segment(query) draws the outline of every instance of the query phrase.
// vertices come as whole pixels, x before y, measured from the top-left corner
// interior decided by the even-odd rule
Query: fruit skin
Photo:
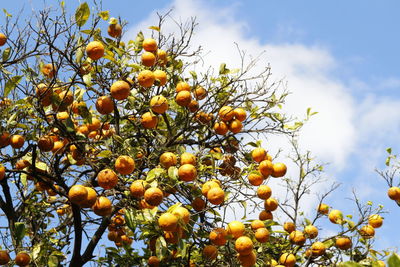
[[[153,85],[155,80],[155,76],[153,72],[149,70],[144,70],[140,72],[137,77],[138,84],[146,88],[150,87]]]
[[[0,46],[2,46],[7,42],[7,38],[6,35],[5,35],[2,33],[0,33]]]
[[[147,52],[146,50],[141,56],[141,61],[143,65],[147,67],[151,67],[151,66],[155,65],[156,61],[156,56],[151,52]]]
[[[149,256],[148,262],[148,266],[151,267],[158,267],[160,263],[160,261],[157,256],[151,256],[150,258]]]
[[[110,200],[107,197],[101,196],[99,197],[98,197],[95,203],[92,207],[92,209],[96,215],[101,216],[107,216],[111,214],[112,212],[112,204]]]
[[[307,225],[304,230],[305,233],[308,238],[313,239],[317,237],[318,235],[318,229],[313,225]]]
[[[74,185],[69,189],[68,196],[69,200],[73,203],[78,205],[82,202],[86,200],[87,198],[88,193],[86,188],[82,185]]]
[[[255,237],[258,242],[263,243],[267,242],[269,239],[269,234],[270,234],[267,228],[258,228],[255,233]]]
[[[160,163],[163,167],[167,169],[172,166],[175,166],[177,163],[177,158],[175,154],[171,152],[164,152],[160,157]]]
[[[133,158],[130,157],[125,155],[121,155],[123,156],[119,156],[116,161],[114,167],[115,165],[115,170],[119,173],[123,175],[128,175],[132,173],[134,171],[135,167],[135,163],[133,159]]]
[[[326,247],[323,243],[318,241],[318,242],[313,243],[311,247],[312,256],[322,256],[324,253],[325,255]]]
[[[372,214],[374,215],[370,215],[368,220],[368,224],[372,226],[373,228],[377,228],[381,227],[383,223],[383,219],[380,215],[376,214]]]
[[[196,198],[192,201],[191,205],[195,211],[199,212],[203,210],[205,208],[206,204],[204,200],[198,197]]]
[[[264,180],[263,176],[258,173],[250,173],[248,176],[248,180],[250,184],[254,186],[258,186],[261,185]]]
[[[237,252],[241,255],[247,255],[251,253],[253,249],[253,243],[251,239],[249,237],[245,236],[241,236],[235,240],[235,248]]]
[[[259,219],[263,221],[264,220],[271,220],[273,219],[273,215],[272,215],[271,211],[262,210],[259,215]]]
[[[153,52],[157,51],[158,47],[156,40],[155,40],[152,38],[147,38],[143,40],[142,46],[144,50],[149,52]]]
[[[271,161],[267,160],[264,160],[260,162],[259,167],[258,169],[261,174],[265,177],[267,177],[272,174],[273,170],[273,165]]]
[[[177,93],[181,92],[182,91],[189,91],[190,93],[191,89],[190,85],[186,82],[180,81],[182,82],[177,82],[179,83],[175,86],[177,87],[175,88]]]
[[[350,238],[346,237],[340,237],[336,239],[335,244],[336,247],[343,250],[346,250],[352,247],[352,242]]]
[[[161,114],[165,113],[168,109],[169,107],[167,99],[164,96],[160,95],[156,95],[158,96],[154,96],[150,101],[150,107],[152,111],[156,113]]]
[[[185,164],[178,168],[178,175],[180,179],[180,180],[188,182],[191,181],[195,180],[197,176],[197,171],[195,167],[191,164]]]
[[[294,223],[292,222],[285,222],[283,226],[284,230],[290,234],[291,232],[295,231],[296,227]]]
[[[104,115],[112,113],[114,110],[114,103],[110,96],[100,96],[96,101],[95,107],[96,105],[96,109],[100,114]]]
[[[19,135],[12,135],[10,139],[10,144],[14,149],[18,149],[22,147],[23,147],[23,146],[25,142],[25,138],[23,136]]]
[[[190,212],[184,207],[178,207],[174,209],[172,213],[182,220],[185,224],[188,224],[190,220]]]
[[[109,35],[110,36],[116,38],[121,36],[122,32],[122,27],[121,25],[117,23],[118,24],[110,24],[108,27],[107,31]]]
[[[242,122],[246,119],[247,115],[245,110],[242,108],[237,108],[235,109],[234,110],[234,117],[238,120]]]
[[[326,215],[329,213],[329,206],[327,204],[321,203],[318,207],[317,209],[318,213]]]
[[[277,209],[278,207],[278,203],[276,199],[272,198],[269,198],[265,200],[264,205],[265,210],[269,211],[273,211]]]
[[[232,120],[234,116],[234,113],[232,108],[228,106],[223,106],[219,111],[218,116],[219,114],[220,119],[225,122]]]
[[[19,266],[25,266],[29,264],[31,260],[30,256],[28,256],[30,255],[24,252],[20,252],[16,255],[15,260],[15,264]]]
[[[391,187],[390,189],[389,187],[388,193],[387,193],[390,199],[397,201],[400,200],[400,188],[398,187]]]
[[[158,206],[162,201],[164,196],[162,190],[158,188],[153,187],[146,190],[144,196],[145,201],[152,206]]]
[[[141,118],[141,123],[144,128],[149,129],[155,129],[157,126],[158,122],[158,118],[157,116],[150,113],[151,112],[147,112],[143,114]]]
[[[267,185],[260,185],[257,190],[257,196],[261,199],[265,200],[271,197],[272,193],[272,192],[271,188]]]
[[[191,153],[187,152],[184,152],[180,157],[180,164],[182,165],[187,164],[196,165],[196,156]]]
[[[306,238],[303,233],[303,232],[296,230],[292,232],[291,232],[289,236],[290,241],[294,244],[299,245],[303,245],[305,243],[306,239]]]
[[[219,135],[223,135],[227,134],[229,130],[228,126],[225,122],[221,121],[220,122],[216,122],[213,127],[215,132]]]
[[[240,237],[241,236],[243,236],[245,232],[245,228],[244,224],[238,221],[233,221],[229,223],[227,227],[227,231],[228,235],[230,235],[234,238],[236,239]]]
[[[206,259],[211,261],[216,259],[218,255],[218,250],[216,246],[212,245],[208,245],[204,247],[203,251],[203,255]]]
[[[133,197],[138,198],[139,198],[143,197],[146,189],[147,183],[146,181],[142,180],[137,180],[133,182],[130,187],[130,193]]]
[[[220,246],[224,246],[227,241],[227,233],[225,229],[223,228],[215,228],[210,232],[209,237],[210,241],[215,245]]]
[[[0,181],[4,179],[5,177],[5,169],[4,165],[0,164]]]
[[[242,121],[240,121],[236,119],[232,119],[234,120],[230,121],[229,125],[229,129],[232,133],[236,134],[240,132],[242,130],[243,126],[241,122]]]
[[[177,93],[175,100],[177,104],[183,107],[188,107],[192,99],[190,91],[179,91],[181,92]]]
[[[38,142],[38,146],[41,151],[43,152],[47,152],[51,151],[54,146],[54,142],[52,138],[48,136],[44,136],[40,138],[39,138]]]
[[[286,174],[287,170],[287,168],[285,164],[283,163],[274,163],[273,165],[273,169],[271,175],[273,177],[282,177]]]
[[[91,208],[95,203],[97,199],[97,194],[95,190],[93,188],[89,187],[85,187],[88,193],[86,199],[79,203],[82,208]]]
[[[155,70],[153,73],[155,77],[155,79],[159,81],[159,85],[162,86],[166,84],[167,82],[167,76],[165,72],[161,70]]]
[[[260,220],[256,220],[258,219],[254,220],[251,223],[251,227],[253,231],[254,229],[254,231],[260,228],[265,228],[265,224]]]
[[[285,253],[284,254],[283,253],[279,259],[279,263],[280,263],[286,267],[292,267],[294,266],[296,262],[296,258],[293,254]]]
[[[131,87],[129,83],[125,81],[121,80],[115,82],[111,85],[110,92],[111,96],[117,100],[123,100],[127,98],[130,94],[130,87]]]
[[[178,217],[172,213],[166,212],[161,215],[158,220],[158,224],[162,230],[167,231],[174,231],[177,229],[178,225]]]
[[[223,190],[219,187],[214,187],[209,190],[207,194],[207,198],[209,202],[215,205],[219,205],[223,203],[225,198],[225,195]]]
[[[93,41],[89,43],[86,48],[86,52],[89,58],[93,60],[97,60],[103,57],[104,55],[105,50],[104,46],[101,42],[97,41]]]
[[[0,265],[5,265],[10,261],[10,257],[8,252],[4,250],[0,250]]]
[[[109,169],[104,169],[98,173],[97,178],[97,179],[99,186],[105,189],[111,189],[115,187],[117,185],[118,181],[118,177],[116,173],[113,170]]]
[[[342,224],[343,222],[343,215],[341,211],[337,210],[334,209],[333,211],[332,209],[328,216],[329,219],[332,223],[337,224]]]
[[[238,258],[238,260],[241,264],[242,267],[250,267],[255,265],[257,258],[256,253],[253,251],[252,250],[249,254],[245,255],[239,254],[237,258]]]
[[[361,228],[359,231],[360,235],[365,239],[369,239],[374,237],[375,233],[375,232],[374,228],[370,225],[366,225],[362,227]]]

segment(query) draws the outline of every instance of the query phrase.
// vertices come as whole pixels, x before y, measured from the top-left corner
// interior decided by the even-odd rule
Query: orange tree
[[[359,213],[356,221],[323,203],[324,199],[336,186],[319,196],[318,211],[302,211],[303,199],[320,180],[322,166],[314,163],[310,154],[301,152],[295,137],[304,122],[289,120],[281,109],[287,94],[280,82],[270,83],[270,67],[254,74],[255,61],[249,61],[240,53],[243,63],[240,69],[229,69],[222,63],[217,73],[210,70],[198,74],[192,70],[201,57],[201,51],[189,48],[196,21],[179,25],[179,35],[162,35],[162,27],[166,17],[160,16],[159,26],[151,26],[153,37],[138,33],[134,40],[120,40],[126,24],[111,17],[96,4],[92,10],[87,3],[81,4],[70,19],[62,1],[59,11],[45,9],[36,14],[36,19],[23,27],[8,13],[0,35],[1,55],[1,73],[0,176],[2,191],[0,207],[4,215],[0,232],[3,241],[0,253],[0,264],[14,263],[19,266],[82,266],[86,264],[117,266],[273,266],[317,265],[335,266],[342,262],[346,266],[380,266],[379,253],[371,249],[375,229],[382,225],[381,209],[356,202]],[[255,139],[264,139],[273,134],[288,136],[292,147],[288,160],[293,169],[286,175],[287,167]],[[317,219],[328,220],[339,226],[335,235],[318,237]],[[229,210],[239,208],[246,214],[259,213],[259,219],[235,218]],[[277,192],[284,189],[288,192],[278,201]],[[280,218],[273,218],[274,210]],[[273,181],[284,183],[279,187]],[[308,110],[307,119],[313,114]]]

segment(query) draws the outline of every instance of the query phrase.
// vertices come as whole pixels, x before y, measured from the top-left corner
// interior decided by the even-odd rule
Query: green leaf
[[[157,26],[150,26],[149,29],[154,30],[159,32],[160,30],[161,29]]]
[[[223,62],[220,66],[219,72],[220,76],[222,74],[227,74],[229,73],[229,69],[226,68],[226,64],[224,63]]]
[[[85,2],[78,7],[75,13],[75,19],[78,26],[81,27],[86,23],[89,18],[90,14],[90,9],[87,3]]]
[[[99,17],[106,21],[109,19],[109,11],[102,11],[98,14],[99,16]]]
[[[161,168],[155,168],[151,170],[148,173],[146,178],[146,182],[150,183],[152,182],[162,174],[166,171],[165,170]]]
[[[4,90],[4,97],[7,97],[10,92],[18,85],[22,78],[22,76],[15,76],[11,78],[11,79],[6,82]]]
[[[133,211],[129,209],[126,209],[125,212],[124,216],[126,223],[126,224],[133,232],[135,229],[135,219],[134,219],[135,217]]]
[[[386,150],[388,154],[391,154],[392,152],[392,148],[387,148]]]
[[[394,253],[389,257],[389,258],[387,262],[388,263],[388,267],[396,267],[400,266],[400,259],[399,255],[398,255]]]
[[[112,25],[114,25],[118,23],[118,20],[116,18],[112,17],[113,18],[110,18],[109,24]]]
[[[26,230],[25,227],[25,223],[20,222],[16,222],[14,225],[15,229],[15,238],[17,242],[18,245],[23,238],[24,238]]]
[[[179,180],[178,179],[178,169],[175,167],[173,166],[168,169],[168,174],[169,178],[170,178],[175,181]]]
[[[11,49],[9,47],[7,48],[3,51],[2,58],[3,61],[7,61],[9,57]]]
[[[102,151],[96,156],[101,157],[110,157],[112,155],[112,151],[108,150],[104,150]]]
[[[349,261],[347,262],[345,262],[339,265],[342,267],[363,267],[362,265],[357,263],[358,262]]]
[[[50,267],[57,267],[59,263],[58,257],[54,255],[50,255],[48,261],[47,266]]]
[[[7,17],[12,17],[12,15],[8,13],[6,9],[4,8],[2,9],[4,13]]]

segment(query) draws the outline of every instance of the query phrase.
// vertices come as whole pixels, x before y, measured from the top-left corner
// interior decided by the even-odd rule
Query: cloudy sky
[[[235,43],[250,55],[256,56],[262,54],[259,67],[271,63],[274,80],[284,79],[291,93],[286,106],[288,113],[303,117],[308,107],[319,112],[305,128],[300,138],[302,149],[311,150],[320,162],[328,162],[326,177],[344,184],[328,201],[332,207],[344,210],[346,214],[355,212],[355,207],[348,204],[354,188],[362,201],[372,200],[374,204],[383,204],[388,212],[383,228],[377,230],[376,244],[381,248],[398,246],[397,238],[393,238],[392,232],[400,218],[400,208],[386,197],[387,186],[374,170],[383,168],[387,147],[393,147],[394,151],[400,152],[400,67],[400,36],[398,32],[400,3],[394,0],[385,2],[360,0],[348,1],[343,0],[331,1],[284,1],[204,0],[146,1],[115,0],[104,1],[104,9],[110,10],[112,16],[121,18],[130,22],[124,38],[133,39],[138,31],[157,23],[156,12],[164,13],[173,8],[172,18],[183,21],[196,16],[199,24],[194,39],[194,45],[202,45],[206,53],[205,64],[217,67],[222,61],[232,68],[238,67],[239,59]],[[28,1],[18,0],[25,8],[38,7],[36,0]],[[5,8],[12,10],[16,8],[15,1],[5,3]],[[279,149],[270,139],[270,150]],[[165,30],[174,31],[171,25],[165,24]],[[65,1],[71,6],[75,1]]]

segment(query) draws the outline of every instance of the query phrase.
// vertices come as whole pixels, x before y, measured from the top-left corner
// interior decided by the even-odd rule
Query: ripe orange
[[[155,77],[155,79],[159,81],[159,86],[162,86],[166,84],[167,82],[167,75],[165,71],[159,70],[155,70],[153,73]]]
[[[117,23],[118,24],[110,24],[108,27],[107,31],[109,35],[110,36],[116,38],[121,36],[122,32],[122,27],[121,25]]]
[[[192,155],[194,154],[188,152],[184,152],[180,157],[180,164],[182,165],[187,164],[196,165],[196,159],[195,155]]]
[[[285,164],[283,163],[274,163],[271,175],[273,177],[282,177],[286,174],[287,170],[287,168]]]
[[[100,96],[96,101],[96,105],[95,103],[96,109],[99,113],[104,115],[112,113],[114,110],[114,103],[110,96]]]
[[[69,189],[68,196],[69,200],[73,203],[78,205],[87,199],[88,193],[87,188],[82,185],[74,185]]]
[[[156,40],[155,40],[152,38],[147,38],[143,40],[142,46],[144,50],[149,52],[153,52],[157,51],[157,47],[158,48]]]
[[[171,152],[164,152],[160,157],[160,163],[163,167],[167,169],[172,166],[175,166],[177,163],[177,158],[175,154]]]
[[[44,136],[40,138],[39,137],[38,144],[39,149],[43,152],[47,152],[51,151],[54,145],[54,143],[53,139],[48,136]]]
[[[248,180],[250,184],[254,186],[258,186],[261,185],[264,180],[263,176],[258,173],[253,172],[248,175]]]
[[[194,95],[197,100],[203,100],[207,95],[207,91],[202,87],[201,86],[197,86],[195,90],[194,91]]]
[[[343,222],[343,215],[341,211],[337,210],[333,209],[335,210],[333,210],[329,213],[328,217],[331,222],[335,224],[342,224]]]
[[[266,220],[271,220],[273,219],[273,215],[271,211],[262,210],[259,215],[259,219],[263,221]]]
[[[257,190],[257,196],[261,199],[265,200],[271,197],[272,193],[272,192],[271,188],[267,185],[260,185]]]
[[[387,193],[390,199],[398,201],[399,199],[400,201],[400,188],[398,187],[391,187],[390,189],[389,187],[388,193]]]
[[[127,98],[130,94],[130,89],[131,87],[129,83],[125,81],[121,80],[115,82],[111,85],[110,92],[112,97],[118,100],[123,100]]]
[[[191,91],[191,87],[190,86],[187,82],[181,81],[182,82],[178,82],[178,84],[176,86],[176,92],[178,93],[182,91],[186,91],[190,92]]]
[[[157,256],[151,256],[150,258],[149,256],[148,262],[148,266],[151,267],[158,267],[160,263],[160,261]]]
[[[286,267],[292,267],[294,266],[296,262],[296,258],[293,254],[285,253],[284,254],[283,253],[279,259],[279,263],[283,264]]]
[[[158,220],[158,224],[162,230],[167,231],[174,231],[177,229],[178,225],[178,217],[172,213],[166,212],[161,215]]]
[[[232,133],[236,134],[240,132],[242,130],[243,126],[241,122],[242,121],[240,121],[236,119],[232,119],[234,120],[230,121],[229,125],[229,129]]]
[[[135,168],[135,164],[134,159],[129,156],[123,155],[125,156],[119,156],[116,161],[114,166],[116,171],[123,175],[127,175],[131,174],[134,170]]]
[[[92,122],[87,125],[89,131],[95,131],[100,129],[102,123],[101,122],[98,118],[94,117],[92,117]]]
[[[263,221],[256,219],[251,222],[251,227],[253,231],[254,229],[254,231],[260,228],[265,228],[265,225]]]
[[[308,225],[304,228],[304,232],[307,237],[311,239],[313,239],[317,237],[318,235],[318,229],[313,225]]]
[[[253,249],[253,243],[251,239],[249,237],[245,236],[241,236],[237,238],[235,242],[235,248],[238,253],[242,255],[247,255],[251,253]]]
[[[263,243],[267,242],[269,239],[269,233],[268,229],[264,228],[258,228],[255,232],[255,237],[258,242]]]
[[[15,264],[19,266],[26,266],[30,263],[31,259],[29,255],[30,254],[28,254],[24,252],[19,252],[16,256],[14,262],[15,260]]]
[[[2,132],[0,136],[0,148],[2,148],[9,145],[10,143],[10,134],[7,132]]]
[[[137,78],[139,85],[140,85],[146,88],[150,87],[154,84],[155,78],[155,76],[153,72],[149,70],[143,70],[138,74]]]
[[[149,52],[145,51],[141,56],[141,61],[143,66],[150,67],[154,65],[155,65],[156,61],[156,57],[153,52]]]
[[[53,78],[57,71],[56,66],[52,65],[54,64],[48,63],[50,64],[46,64],[41,68],[41,72],[44,73],[42,74],[48,78]]]
[[[227,241],[226,236],[227,238],[227,233],[225,229],[223,228],[216,228],[212,230],[209,235],[209,238],[212,244],[219,246],[224,246]]]
[[[214,187],[209,190],[207,194],[207,198],[209,202],[215,205],[219,205],[223,203],[225,198],[225,195],[223,190],[219,187]]]
[[[188,224],[190,220],[190,213],[186,208],[182,207],[177,207],[171,212],[179,218],[186,224]]]
[[[241,121],[241,122],[245,120],[247,116],[246,111],[242,108],[235,108],[233,112],[234,112],[234,116],[237,120]]]
[[[144,200],[149,204],[152,206],[156,206],[160,205],[163,199],[164,195],[162,190],[158,188],[152,187],[146,190],[144,194]]]
[[[215,122],[214,127],[213,127],[215,132],[219,135],[225,135],[228,131],[229,130],[228,126],[225,122],[221,121],[219,122]]]
[[[305,243],[306,239],[305,234],[304,236],[303,232],[297,230],[293,230],[289,235],[290,242],[297,245],[303,245]]]
[[[188,182],[191,181],[195,180],[197,176],[197,172],[196,167],[191,164],[183,164],[178,170],[178,175],[180,179],[180,180]]]
[[[104,56],[105,49],[103,44],[101,42],[97,41],[93,41],[89,43],[86,48],[86,52],[89,58],[93,60],[97,60]]]
[[[4,179],[5,175],[5,168],[1,163],[0,165],[0,181]]]
[[[18,149],[22,147],[23,147],[25,140],[26,139],[22,136],[17,134],[16,135],[12,135],[10,139],[10,144],[14,149]]]
[[[7,251],[3,250],[0,250],[0,265],[5,265],[10,261],[10,257]]]
[[[360,235],[365,239],[369,239],[373,237],[374,237],[375,233],[375,232],[374,228],[370,225],[366,225],[362,227],[361,228],[359,231]]]
[[[370,215],[368,220],[368,224],[372,226],[373,228],[377,228],[381,227],[383,223],[383,219],[380,215],[376,214],[372,214],[374,215]]]
[[[257,258],[256,253],[253,251],[249,252],[251,253],[245,255],[241,254],[240,254],[237,256],[238,260],[241,264],[242,267],[251,267],[255,265]]]
[[[347,250],[347,249],[351,248],[352,244],[352,242],[350,238],[346,237],[340,237],[336,239],[335,244],[336,247],[343,250]]]
[[[95,190],[93,188],[89,187],[85,187],[88,193],[86,199],[79,203],[82,208],[91,208],[95,203],[97,199],[97,194]]]
[[[228,106],[223,106],[219,111],[219,113],[218,114],[221,120],[227,122],[232,120],[234,116],[234,113],[232,108]]]
[[[192,99],[188,106],[189,111],[193,113],[199,110],[199,104],[196,100]]]
[[[272,198],[269,198],[265,200],[264,205],[265,210],[270,211],[275,211],[278,207],[278,201],[276,199]]]
[[[296,227],[294,223],[292,222],[285,222],[283,226],[284,230],[290,234],[291,232],[295,231]]]
[[[315,256],[322,256],[324,253],[325,255],[326,247],[324,244],[324,243],[317,241],[319,242],[314,242],[311,247],[312,255]]]
[[[265,177],[267,177],[272,174],[273,170],[273,165],[271,161],[267,160],[262,160],[264,161],[261,161],[258,168],[261,174]]]
[[[112,204],[110,200],[107,197],[101,196],[99,197],[98,197],[95,203],[92,207],[93,210],[96,215],[101,216],[107,216],[111,214],[112,212]]]
[[[117,185],[118,181],[118,177],[116,173],[112,170],[107,168],[100,171],[97,175],[97,181],[100,187],[104,188],[105,189],[111,189],[115,187]]]
[[[153,97],[152,98],[150,101],[150,107],[153,112],[160,114],[162,114],[166,112],[169,106],[168,103],[167,99],[163,96],[162,95],[158,95]]]
[[[167,59],[167,55],[166,51],[162,50],[163,49],[158,49],[157,52],[157,64],[159,64],[161,66],[167,65],[166,64],[168,60]]]
[[[179,235],[178,230],[172,232],[170,231],[165,231],[164,234],[164,239],[165,239],[167,243],[173,244],[177,244],[179,241]]]
[[[0,46],[2,46],[6,43],[7,39],[6,35],[5,35],[2,33],[0,33]]]
[[[218,187],[216,188],[220,187],[220,184],[215,181],[212,180],[210,181],[205,182],[202,186],[202,194],[205,196],[207,196],[208,192],[213,188]]]
[[[204,200],[198,197],[196,198],[191,202],[191,206],[192,206],[194,210],[199,212],[203,210],[204,209],[206,204]]]
[[[149,129],[153,129],[157,127],[158,121],[158,117],[149,112],[147,112],[143,114],[141,118],[141,123],[144,128]]]
[[[48,88],[46,84],[40,83],[42,84],[38,84],[36,88],[36,95],[40,101],[41,105],[46,107],[50,105],[52,101],[52,96],[53,92],[51,88]]]
[[[238,221],[233,221],[229,223],[227,227],[227,231],[228,235],[230,235],[234,238],[236,239],[244,235],[245,231],[245,227],[243,223]]]
[[[208,245],[204,247],[203,251],[203,255],[207,260],[211,261],[216,259],[218,255],[218,250],[216,246],[212,245]]]
[[[325,215],[329,213],[329,206],[326,204],[321,203],[318,207],[317,209],[318,213],[323,214]]]
[[[176,103],[181,106],[184,107],[188,107],[192,99],[190,91],[181,91],[179,92],[178,92],[175,98]]]

